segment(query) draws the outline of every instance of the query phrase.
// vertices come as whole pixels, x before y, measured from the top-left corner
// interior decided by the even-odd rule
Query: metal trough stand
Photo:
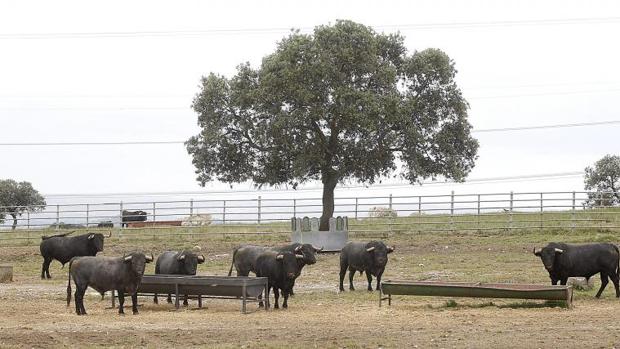
[[[568,306],[571,307],[573,298],[573,286],[522,284],[496,283],[447,282],[429,281],[393,281],[389,280],[381,283],[381,288],[379,304],[381,306],[383,300],[388,300],[388,305],[391,305],[392,295],[442,296],[449,297],[503,298],[534,299],[555,300],[566,301]]]
[[[235,299],[239,299],[242,301],[241,308],[241,313],[247,313],[247,302],[260,302],[260,296],[264,294],[265,311],[269,308],[268,285],[268,278],[264,277],[200,276],[156,274],[154,275],[144,275],[137,291],[138,295],[171,294],[175,294],[175,308],[179,309],[180,306],[179,301],[181,295],[195,296],[198,300],[199,307],[202,307],[202,298]],[[115,292],[112,290],[112,307],[115,308]]]

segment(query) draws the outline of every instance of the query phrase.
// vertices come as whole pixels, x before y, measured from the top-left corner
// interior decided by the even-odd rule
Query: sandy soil
[[[141,298],[140,314],[120,316],[110,306],[109,296],[102,302],[97,294],[91,292],[84,302],[88,316],[75,316],[73,305],[66,307],[66,269],[61,269],[57,263],[52,264],[53,280],[44,281],[37,278],[40,259],[36,247],[0,247],[0,262],[15,261],[15,283],[0,285],[0,348],[93,347],[180,347],[253,348],[276,347],[323,348],[433,347],[442,348],[522,348],[568,347],[607,348],[620,346],[619,301],[613,297],[612,289],[607,289],[600,301],[592,297],[593,291],[577,292],[573,309],[542,307],[515,308],[523,303],[514,300],[456,299],[458,307],[447,307],[445,298],[395,296],[392,306],[378,307],[378,293],[365,291],[365,278],[356,275],[355,280],[358,291],[337,294],[338,255],[321,255],[316,265],[307,267],[297,283],[297,295],[289,301],[289,310],[259,310],[245,315],[240,313],[240,302],[233,300],[206,300],[204,309],[198,309],[195,301],[191,301],[189,307],[176,311],[169,304],[154,305],[150,299]],[[531,256],[527,243],[475,239],[470,237],[444,239],[439,237],[399,241],[398,251],[391,256],[385,278],[441,279],[457,281],[480,280],[533,282],[548,283],[547,278],[537,260]],[[201,267],[200,274],[226,274],[229,245],[223,244],[211,248],[209,254],[212,265]],[[495,255],[489,262],[480,256]],[[478,260],[474,267],[471,260]]]

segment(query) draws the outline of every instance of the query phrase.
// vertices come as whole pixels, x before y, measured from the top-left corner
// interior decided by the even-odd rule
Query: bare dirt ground
[[[54,261],[51,270],[54,280],[39,280],[41,258],[38,254],[38,246],[0,246],[0,263],[12,263],[15,268],[15,282],[0,285],[0,348],[93,347],[175,347],[256,348],[273,347],[328,348],[427,347],[448,348],[525,347],[529,348],[564,347],[611,348],[620,346],[620,324],[617,320],[620,301],[613,297],[613,288],[608,288],[598,300],[593,297],[599,282],[594,290],[577,292],[573,308],[541,307],[542,302],[526,303],[517,300],[455,299],[457,306],[447,306],[447,298],[396,296],[391,306],[378,307],[378,292],[366,292],[366,277],[355,276],[357,291],[338,294],[338,254],[321,254],[316,265],[306,267],[297,282],[295,297],[289,300],[289,310],[256,311],[245,315],[240,313],[240,302],[233,300],[206,300],[204,309],[198,309],[195,301],[190,301],[190,307],[176,311],[169,304],[154,305],[150,299],[141,298],[140,314],[120,316],[110,306],[109,296],[103,301],[93,292],[84,300],[88,316],[75,316],[75,308],[66,306],[66,270]],[[462,234],[393,236],[385,240],[396,245],[396,252],[391,254],[384,279],[520,282],[548,284],[548,278],[539,260],[532,255],[531,248],[550,241],[599,241],[613,238],[611,234],[591,232],[579,235],[558,233],[502,234]],[[231,247],[241,242],[224,238],[166,241],[108,240],[105,251],[106,255],[116,255],[137,246],[156,255],[166,247],[202,245],[208,264],[199,267],[199,274],[224,276],[228,271]],[[284,236],[281,241],[264,241],[253,237],[251,243],[277,244],[286,242]],[[154,267],[150,265],[146,273],[152,273]]]

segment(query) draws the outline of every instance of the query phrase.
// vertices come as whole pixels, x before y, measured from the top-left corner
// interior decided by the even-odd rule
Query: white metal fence
[[[366,197],[336,197],[334,216],[349,216],[352,230],[364,231],[371,225],[378,230],[394,231],[409,224],[403,217],[408,217],[416,224],[419,231],[506,229],[520,229],[536,227],[583,228],[617,228],[617,215],[619,211],[605,205],[609,200],[592,201],[593,192],[551,192],[460,194],[451,193],[444,195],[410,196],[393,195]],[[119,228],[123,210],[141,210],[146,212],[148,223],[178,222],[199,214],[210,214],[212,226],[223,225],[262,225],[289,221],[291,217],[320,216],[322,209],[322,198],[262,198],[258,196],[252,199],[186,200],[147,202],[84,203],[47,205],[39,212],[24,212],[17,220],[17,229],[37,230],[42,229],[59,229],[92,228],[103,222],[111,223]],[[14,224],[11,215],[6,215],[4,223],[0,224],[0,232],[9,232]],[[585,205],[588,199],[598,205]],[[0,207],[0,211],[7,211],[7,207]]]

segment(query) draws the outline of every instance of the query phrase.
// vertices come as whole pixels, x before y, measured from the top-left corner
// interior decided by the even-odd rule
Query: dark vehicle
[[[147,214],[146,212],[141,210],[133,211],[123,210],[122,213],[121,225],[122,227],[126,227],[128,226],[127,222],[139,222],[146,221],[147,219]]]
[[[68,237],[72,232],[50,236],[43,236],[40,245],[40,252],[44,260],[42,266],[41,278],[51,278],[49,271],[49,264],[55,259],[60,262],[63,266],[74,257],[81,256],[94,256],[99,252],[103,251],[104,243],[104,235],[100,233],[89,233],[73,237]],[[106,237],[111,237],[111,233]]]
[[[188,249],[183,251],[164,251],[157,259],[155,269],[155,274],[166,274],[189,275],[196,275],[197,265],[205,262],[205,257],[201,255],[198,255]],[[186,294],[185,296],[183,304],[188,306],[188,298]],[[154,294],[154,303],[158,304],[158,295]],[[171,296],[169,293],[167,297],[167,302],[172,304]]]
[[[132,309],[134,315],[138,313],[137,304],[137,290],[145,270],[145,264],[153,261],[153,256],[146,256],[142,253],[138,252],[134,252],[122,257],[109,257],[97,256],[77,257],[71,260],[69,267],[69,272],[67,290],[67,306],[70,306],[71,296],[71,279],[73,278],[76,288],[74,296],[77,315],[86,315],[83,300],[86,290],[89,286],[97,291],[103,296],[106,291],[116,290],[118,294],[119,304],[119,314],[124,314],[124,299],[125,293],[130,294],[132,298]]]
[[[105,221],[102,221],[97,224],[97,227],[100,228],[113,228],[114,226],[113,222],[109,220]]]
[[[282,306],[284,308],[288,307],[287,301],[295,280],[300,273],[300,270],[297,261],[304,256],[287,251],[283,252],[269,251],[265,251],[257,257],[256,266],[257,270],[255,274],[259,277],[268,277],[268,289],[273,289],[275,300],[274,308],[279,308],[278,299],[281,291],[284,298]]]
[[[620,297],[619,280],[619,273],[620,253],[618,247],[612,244],[606,243],[601,243],[581,245],[571,245],[563,243],[550,243],[542,248],[535,248],[533,252],[535,255],[540,257],[546,270],[548,271],[552,284],[555,285],[559,282],[565,286],[569,277],[584,277],[588,279],[599,272],[601,276],[601,286],[595,297],[599,298],[608,283],[609,277],[612,281],[616,291],[616,297]]]
[[[371,284],[373,274],[377,279],[376,290],[380,290],[381,277],[385,269],[388,259],[388,254],[394,252],[394,247],[389,247],[380,241],[371,241],[367,243],[359,242],[350,242],[345,245],[341,251],[340,258],[340,279],[339,290],[344,292],[343,282],[347,269],[349,269],[350,290],[354,290],[353,281],[354,272],[359,271],[360,275],[365,271],[368,282],[368,292],[373,290]]]

